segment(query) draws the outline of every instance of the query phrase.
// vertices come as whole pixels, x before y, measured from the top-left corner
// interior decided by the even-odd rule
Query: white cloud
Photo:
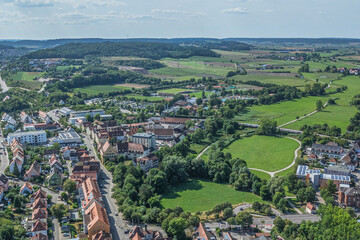
[[[47,7],[52,6],[54,5],[54,1],[48,0],[16,0],[14,1],[15,5],[16,5],[20,7]]]
[[[154,9],[153,8],[152,13],[165,14],[179,14],[193,16],[205,16],[208,14],[201,12],[197,12],[185,11],[174,9]]]
[[[246,14],[248,13],[246,9],[247,8],[243,8],[238,7],[234,8],[225,9],[221,12],[228,14]]]

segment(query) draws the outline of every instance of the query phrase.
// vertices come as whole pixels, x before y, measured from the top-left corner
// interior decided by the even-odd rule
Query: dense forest
[[[127,66],[138,67],[143,68],[148,70],[161,68],[166,67],[166,65],[160,62],[152,60],[117,60],[115,63],[118,65],[123,66]]]
[[[193,56],[198,56],[219,57],[218,54],[206,48],[190,46],[182,46],[175,44],[168,43],[134,42],[104,42],[102,43],[72,43],[48,49],[39,50],[28,54],[24,57],[31,59],[44,58],[65,58],[76,59],[83,58],[86,56],[128,56],[158,59],[165,57],[180,58],[187,58]]]

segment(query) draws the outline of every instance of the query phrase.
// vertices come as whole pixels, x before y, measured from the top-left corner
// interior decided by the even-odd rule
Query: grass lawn
[[[56,69],[62,71],[60,70],[64,70],[75,67],[76,68],[82,67],[79,65],[71,65],[69,66],[57,66]]]
[[[32,79],[36,78],[34,77],[38,77],[43,73],[39,72],[18,72],[10,77],[12,78],[12,79],[23,83],[25,88],[32,89],[38,89],[41,87],[42,83],[38,81]]]
[[[177,94],[181,92],[189,91],[188,89],[176,88],[168,88],[170,89],[166,89],[158,90],[158,92],[165,93],[173,94]]]
[[[233,158],[238,158],[242,159],[246,161],[249,168],[255,168],[262,169],[268,171],[274,171],[279,170],[290,165],[294,158],[294,151],[300,145],[295,141],[287,138],[264,136],[255,135],[250,137],[237,140],[227,147],[223,151],[231,153]]]
[[[350,106],[350,103],[353,97],[360,92],[360,81],[359,77],[352,76],[348,76],[339,81],[335,82],[337,83],[348,86],[348,88],[345,92],[328,95],[327,98],[338,98],[336,101],[336,105],[329,105],[323,110],[309,117],[293,123],[286,126],[287,128],[298,129],[303,125],[306,124],[310,125],[327,123],[330,126],[336,126],[341,128],[343,133],[346,131],[346,128],[349,124],[352,117],[356,114],[357,110],[354,106]]]
[[[304,86],[308,80],[300,78],[288,76],[276,76],[272,75],[254,74],[250,74],[246,75],[239,75],[232,77],[232,78],[236,80],[249,81],[258,81],[258,82],[274,84],[281,85],[287,85],[291,86],[300,87]]]
[[[173,208],[178,206],[182,207],[186,211],[193,212],[210,210],[216,205],[227,201],[233,204],[245,202],[251,203],[255,201],[263,202],[260,197],[257,196],[252,193],[248,192],[237,191],[231,187],[227,185],[214,183],[209,181],[195,180],[191,180],[187,183],[178,185],[165,194],[161,202],[164,208]]]
[[[266,118],[272,119],[277,121],[278,125],[280,125],[296,119],[297,116],[300,117],[310,113],[316,110],[316,102],[318,99],[323,101],[323,102],[327,101],[330,97],[305,97],[300,99],[296,99],[291,101],[282,102],[269,105],[261,105],[253,106],[247,109],[247,112],[236,117],[237,120],[245,122],[254,123],[259,123],[261,119]]]
[[[250,170],[250,172],[254,174],[260,178],[262,179],[269,180],[271,179],[271,176],[268,174],[264,172],[254,170]]]
[[[294,169],[293,168],[289,168],[289,169],[276,173],[275,176],[285,176],[289,173],[294,171]]]
[[[80,88],[75,88],[74,91],[76,92],[78,91],[84,93],[91,94],[106,93],[110,92],[119,91],[123,90],[132,89],[131,87],[127,87],[114,85],[91,85],[93,86],[88,86]]]

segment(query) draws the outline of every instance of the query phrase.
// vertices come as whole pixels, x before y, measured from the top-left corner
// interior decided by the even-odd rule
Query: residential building
[[[112,240],[110,233],[106,233],[105,231],[101,231],[99,232],[94,235],[93,234],[92,240]]]
[[[32,220],[35,221],[39,220],[46,223],[47,222],[48,214],[47,209],[45,208],[35,208],[37,209],[33,209],[32,216]]]
[[[200,222],[196,231],[192,233],[192,239],[197,240],[215,240],[216,238],[215,234],[213,234],[209,228],[204,225],[205,224]]]
[[[358,159],[358,154],[356,150],[354,149],[352,149],[346,153],[340,160],[343,166],[347,167],[349,170],[354,171],[355,171],[356,167],[358,167],[359,164]]]
[[[82,182],[81,187],[79,190],[80,199],[82,202],[82,209],[85,211],[89,208],[93,201],[95,201],[99,203],[99,204],[103,206],[101,193],[97,183],[97,180],[92,178],[87,178],[86,180]]]
[[[31,231],[31,235],[32,237],[38,234],[47,235],[47,224],[45,222],[38,220],[35,223],[34,221]]]
[[[35,162],[31,165],[29,170],[27,170],[24,176],[24,179],[27,180],[38,177],[39,175],[40,177],[41,171],[41,166],[37,161],[33,161]]]
[[[21,122],[26,123],[24,124],[31,123],[29,124],[33,123],[33,121],[30,116],[26,113],[25,112],[21,112],[20,114],[20,118]]]
[[[140,144],[132,143],[124,142],[126,143],[118,143],[117,146],[117,150],[120,156],[121,155],[127,157],[130,159],[141,157],[148,154],[149,152],[144,145]]]
[[[43,233],[39,233],[35,235],[30,239],[33,240],[48,240],[48,239],[47,235],[41,234]]]
[[[326,144],[325,145],[321,144],[314,143],[311,148],[311,153],[315,153],[317,156],[321,156],[326,155],[330,158],[339,158],[343,156],[344,154],[344,149],[338,145],[339,144],[332,142],[330,142]]]
[[[35,200],[32,204],[33,211],[35,209],[47,209],[47,201],[48,200],[39,198]]]
[[[10,143],[11,142],[16,138],[22,144],[45,144],[47,141],[46,131],[31,131],[29,132],[20,132],[12,133],[8,134],[7,141],[8,142]]]
[[[58,110],[59,115],[66,116],[66,117],[70,115],[73,111],[74,113],[74,111],[68,108],[64,107]]]
[[[87,233],[89,237],[91,240],[93,236],[102,231],[106,233],[110,233],[110,226],[109,222],[105,208],[96,201],[94,201],[88,208],[85,212],[84,217],[84,227],[85,233]]]
[[[21,173],[23,165],[23,161],[22,161],[18,159],[14,159],[9,165],[9,169],[11,173],[14,173],[15,169],[15,165],[17,168],[19,173]]]
[[[340,188],[339,192],[338,193],[338,201],[339,205],[346,207],[352,207],[358,209],[360,208],[360,189],[358,188],[353,187],[349,188]]]
[[[48,181],[50,186],[61,186],[62,184],[62,172],[57,168],[52,168],[50,171],[50,175],[48,177]]]
[[[153,154],[150,154],[150,155],[138,158],[133,160],[132,162],[135,167],[137,166],[141,166],[140,167],[144,172],[148,172],[149,170],[153,168],[157,168],[159,164],[159,160],[158,157]]]
[[[70,114],[70,118],[75,118],[86,117],[87,113],[88,114],[93,118],[96,114],[105,115],[105,111],[102,109],[97,109],[95,110],[91,110],[79,111],[71,112]]]
[[[315,214],[316,212],[316,207],[310,202],[308,202],[306,206],[306,212],[309,214]]]
[[[141,144],[145,146],[147,148],[151,149],[155,149],[156,145],[156,138],[154,133],[137,133],[131,136],[131,138],[132,142],[137,144]]]
[[[29,184],[31,183],[25,182],[21,188],[20,190],[20,194],[23,195],[27,195],[32,193],[33,191],[33,187]]]
[[[46,200],[47,198],[47,193],[43,190],[41,188],[31,196],[30,201],[30,202],[34,202],[39,199],[41,199]]]
[[[108,140],[103,146],[100,146],[100,150],[99,151],[101,158],[102,161],[106,158],[110,160],[115,160],[118,156],[119,155],[117,151],[115,149],[110,143]]]
[[[165,117],[160,120],[161,125],[162,124],[185,124],[186,122],[191,120],[192,119],[186,118],[175,118],[169,117]]]
[[[165,240],[165,239],[161,233],[160,231],[155,231],[148,229],[146,223],[143,229],[141,226],[136,225],[130,230],[129,235],[129,239],[134,240]]]

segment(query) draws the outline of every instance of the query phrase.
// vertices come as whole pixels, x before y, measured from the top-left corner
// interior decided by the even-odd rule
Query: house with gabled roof
[[[212,233],[209,228],[206,228],[204,224],[200,222],[197,229],[192,234],[192,239],[197,240],[199,239],[204,240],[215,240],[216,238],[215,234]]]
[[[45,222],[46,224],[47,220],[48,214],[46,207],[45,209],[43,208],[35,208],[37,209],[33,209],[32,216],[32,220],[35,221],[39,220]]]
[[[39,199],[41,198],[37,199],[32,203],[32,209],[47,209],[47,199]]]
[[[106,233],[105,231],[101,231],[99,232],[94,235],[93,234],[92,240],[112,240],[112,238],[110,234],[111,233]]]
[[[105,208],[97,202],[95,200],[88,208],[85,212],[84,217],[84,227],[85,233],[87,233],[90,239],[99,232],[103,231],[106,233],[110,233],[110,225]]]
[[[159,164],[159,160],[157,156],[153,154],[151,154],[146,156],[145,156],[134,159],[133,160],[132,162],[135,167],[138,166],[145,172],[147,172],[151,170],[149,169],[156,168],[157,168]]]
[[[40,177],[41,171],[41,165],[36,161],[34,161],[32,165],[31,164],[29,171],[28,169],[24,175],[24,179],[27,180],[38,177],[39,175]]]
[[[32,237],[38,234],[48,235],[47,234],[47,224],[45,222],[38,220],[35,223],[34,221],[31,231],[31,235]]]
[[[40,199],[45,199],[46,201],[47,197],[47,193],[43,190],[41,188],[33,194],[30,199],[30,202],[35,202],[35,200]]]
[[[48,240],[48,236],[41,233],[38,233],[32,237],[31,240]]]
[[[52,167],[50,171],[50,175],[48,177],[48,181],[50,186],[61,186],[62,184],[62,171],[57,168],[58,167]]]
[[[148,229],[146,223],[143,229],[140,225],[137,225],[133,226],[129,233],[129,239],[134,240],[164,240],[168,238],[164,238],[160,231],[155,231]]]
[[[101,146],[99,151],[101,158],[102,161],[106,158],[113,160],[117,158],[119,154],[118,153],[115,149],[110,143],[109,141],[106,141],[105,144],[104,144]]]
[[[118,143],[117,146],[118,154],[129,158],[132,159],[136,158],[141,157],[149,153],[149,151],[144,145],[135,143],[123,142],[125,143]]]
[[[18,159],[14,159],[9,165],[9,169],[11,173],[14,173],[15,168],[15,164],[16,165],[19,172],[20,173],[21,173],[23,165],[23,161],[22,161]]]
[[[27,195],[32,193],[33,191],[33,187],[29,184],[31,183],[25,182],[21,188],[20,190],[20,194],[23,195]]]

